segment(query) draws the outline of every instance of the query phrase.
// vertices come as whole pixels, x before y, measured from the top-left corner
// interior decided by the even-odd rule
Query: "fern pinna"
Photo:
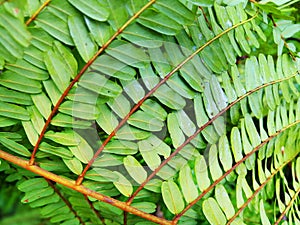
[[[300,224],[299,198],[300,184],[300,163],[299,154],[300,144],[299,125],[300,119],[299,34],[300,28],[297,10],[300,1],[188,0],[72,0],[22,1],[13,0],[0,2],[0,128],[0,169],[7,182],[14,182],[23,194],[21,202],[37,209],[48,224],[138,224],[264,224]]]

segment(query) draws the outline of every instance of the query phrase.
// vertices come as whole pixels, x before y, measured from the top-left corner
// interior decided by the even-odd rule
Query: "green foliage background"
[[[53,0],[49,2],[40,0],[12,1],[0,1],[0,150],[27,160],[34,158],[38,166],[66,178],[76,180],[95,153],[101,153],[84,176],[82,185],[90,189],[128,204],[146,213],[169,220],[179,224],[274,224],[280,218],[280,224],[300,224],[299,194],[300,190],[300,124],[300,76],[300,32],[299,1],[276,0],[272,1],[220,0],[215,1],[193,0],[159,0],[150,2],[146,0]],[[0,158],[0,224],[154,224],[145,219],[67,188],[62,185],[40,177]],[[32,22],[27,22],[44,2],[48,4]],[[141,8],[145,7],[141,15],[135,16]],[[145,183],[151,174],[152,179]]]

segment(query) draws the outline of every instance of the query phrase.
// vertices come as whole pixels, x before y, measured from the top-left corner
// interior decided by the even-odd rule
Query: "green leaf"
[[[71,4],[86,15],[93,19],[100,21],[106,21],[109,15],[109,11],[99,2],[100,1],[94,0],[87,2],[83,0],[68,0]]]
[[[231,132],[231,138],[232,150],[234,157],[234,158],[236,162],[242,159],[243,158],[242,151],[242,146],[240,133],[238,128],[236,127],[234,127]]]
[[[218,148],[219,146],[219,155],[220,161],[223,166],[224,171],[227,171],[231,169],[232,167],[232,156],[230,152],[230,149],[229,142],[226,135],[225,134],[220,137]]]
[[[61,76],[63,75],[65,76],[74,78],[76,76],[78,68],[78,65],[76,60],[70,50],[60,43],[61,42],[54,41],[53,44],[53,50],[56,56],[59,60],[62,63],[58,64],[61,66],[61,70],[64,71],[65,74],[61,74]]]
[[[230,198],[224,186],[220,185],[217,185],[215,191],[216,199],[221,208],[225,214],[228,220],[234,216],[235,212],[235,210],[233,206]]]
[[[226,224],[226,220],[225,216],[219,206],[215,199],[211,197],[207,198],[209,199],[204,200],[204,201],[202,205],[202,209],[205,216],[210,223],[211,224],[225,225]]]
[[[128,26],[121,35],[123,37],[127,40],[137,45],[148,48],[157,48],[161,46],[163,40],[162,36],[154,31],[142,26],[137,23],[135,23]]]
[[[93,72],[88,72],[80,79],[79,84],[81,86],[96,93],[106,96],[111,97],[115,97],[119,95],[122,91],[121,87],[116,83],[108,79],[103,75],[99,73]]]
[[[22,140],[22,135],[18,134],[19,133],[7,132],[0,132],[0,137],[4,137],[10,139],[14,139],[12,140],[18,141]]]
[[[49,79],[49,80],[43,82],[44,88],[45,88],[47,93],[50,98],[53,105],[57,105],[56,104],[58,101],[61,95],[61,93],[58,89],[54,82],[53,81]]]
[[[262,224],[263,225],[271,225],[271,224],[266,213],[263,199],[261,199],[260,202],[260,216]]]
[[[37,131],[35,129],[31,121],[22,121],[22,124],[25,131],[27,137],[32,146],[36,146],[34,145],[36,144],[39,137],[39,135]]]
[[[37,80],[44,80],[48,79],[49,76],[47,72],[36,67],[29,63],[24,60],[19,59],[15,64],[7,64],[5,67],[11,71],[12,71],[22,76],[24,76],[30,79]]]
[[[29,157],[31,154],[28,150],[27,148],[20,144],[12,140],[2,137],[0,137],[0,143],[4,146],[6,147],[10,150],[20,155],[27,157]]]
[[[187,164],[180,170],[179,175],[179,181],[182,192],[186,202],[190,203],[191,202],[198,197],[198,191],[196,186],[193,180],[192,173],[192,172],[188,164]]]
[[[66,148],[61,147],[57,147],[47,144],[49,143],[43,142],[42,142],[39,147],[39,150],[43,152],[44,152],[61,157],[61,158],[70,159],[72,158],[73,154]]]
[[[93,166],[98,167],[116,166],[124,164],[123,163],[123,156],[119,156],[114,154],[106,153],[105,153],[98,157],[97,158],[93,164]]]
[[[158,154],[163,156],[165,159],[170,156],[171,152],[171,148],[164,142],[156,136],[155,135],[151,135],[146,141],[150,143],[151,144],[151,148],[148,148],[148,151],[152,152],[154,151],[152,150],[157,151]]]
[[[45,197],[39,198],[41,199],[36,200],[33,202],[29,203],[30,207],[35,208],[43,206],[49,204],[53,203],[57,203],[60,199],[59,195],[55,194],[57,193],[52,193],[54,194]]]
[[[3,116],[15,119],[22,120],[29,120],[30,118],[28,113],[24,108],[17,105],[12,104],[3,102],[0,102],[0,115]]]
[[[145,67],[145,64],[149,62],[149,58],[147,54],[145,53],[143,49],[137,47],[131,43],[123,41],[114,41],[108,48],[106,51],[109,55],[119,60],[127,65],[133,66],[134,67],[141,68]]]
[[[52,104],[51,103],[47,96],[43,93],[41,93],[37,95],[31,95],[32,100],[35,105],[43,117],[47,120],[49,116],[50,115],[52,110],[51,109]]]
[[[209,144],[216,144],[219,138],[219,136],[214,127],[215,126],[210,125],[206,127],[202,132],[203,138],[204,136],[205,140],[207,140]]]
[[[193,122],[189,117],[190,116],[186,114],[184,110],[180,110],[176,112],[175,113],[175,114],[177,118],[179,125],[179,126],[186,136],[192,136],[196,131],[196,127]]]
[[[41,13],[40,13],[35,21],[38,27],[42,28],[44,30],[52,36],[66,44],[70,45],[74,45],[73,41],[69,32],[67,21],[54,14],[56,13],[54,12],[49,12],[49,10],[46,10]],[[55,26],[52,25],[55,24]]]
[[[168,163],[168,165],[175,169],[177,171],[184,167],[184,165],[188,164],[187,163],[186,159],[178,155],[179,156],[174,156]]]
[[[190,2],[199,6],[201,6],[208,7],[213,5],[214,1],[212,0],[187,0]]]
[[[163,182],[161,187],[163,200],[166,205],[168,209],[171,213],[176,214],[180,213],[184,208],[184,203],[182,195],[176,183],[171,180],[167,181],[165,181]]]
[[[161,12],[175,21],[180,24],[187,24],[192,23],[194,19],[194,15],[189,9],[185,7],[185,5],[178,1],[166,0],[159,0],[161,1],[156,2],[153,6]]]
[[[122,194],[127,197],[128,197],[132,194],[133,190],[133,188],[130,182],[120,173],[116,171],[112,171],[114,172],[112,173],[118,177],[118,180],[113,182],[113,183],[115,186],[121,193]]]
[[[234,46],[231,44],[230,39],[227,35],[223,35],[219,40],[220,46],[222,49],[227,61],[230,65],[232,65],[236,63],[236,56],[234,50]],[[223,31],[219,25],[218,27],[217,21],[216,23],[215,17],[210,7],[209,9],[209,13],[211,17],[211,25],[213,30],[215,34],[219,34]],[[215,7],[217,8],[216,5]],[[216,44],[218,43],[217,41]],[[217,12],[217,9],[216,10]]]
[[[195,166],[194,170],[195,172],[197,183],[199,187],[200,190],[203,191],[210,186],[210,180],[208,174],[208,166],[205,159],[202,155],[201,155],[197,157],[195,161]]]
[[[83,170],[83,167],[81,161],[74,157],[70,159],[64,158],[63,157],[63,161],[65,164],[74,174],[79,175],[80,175]]]
[[[80,120],[75,119],[73,116],[71,116],[64,114],[60,113],[56,115],[51,122],[52,125],[63,127],[68,127],[72,128],[85,129],[89,128],[91,126],[91,122],[90,121]]]
[[[77,133],[71,130],[68,130],[60,132],[55,132],[51,130],[45,133],[45,138],[49,139],[57,143],[68,146],[78,145],[80,143],[80,139]]]
[[[118,175],[111,172],[110,170],[101,168],[95,168],[90,170],[89,170],[86,175],[86,178],[92,180],[100,182],[117,181],[118,181],[119,177]]]
[[[225,91],[226,95],[228,98],[228,102],[230,103],[237,99],[237,95],[233,87],[232,88],[232,84],[227,72],[223,72],[225,73],[222,73],[222,77],[223,87]]]
[[[155,204],[152,202],[135,202],[137,203],[133,203],[130,205],[144,212],[149,213],[154,213],[156,210],[156,204]],[[142,223],[145,225],[144,222]]]
[[[6,71],[2,73],[0,77],[0,84],[8,88],[22,92],[33,94],[40,93],[41,91],[42,86],[41,86],[40,82],[21,76],[10,71]]]
[[[61,56],[52,50],[49,50],[45,55],[45,64],[49,72],[52,79],[59,90],[63,93],[68,86],[70,81],[70,74],[68,74],[65,70],[65,62],[61,60]]]
[[[75,45],[80,55],[85,62],[88,62],[93,56],[96,52],[97,51],[97,47],[96,45],[91,38],[86,27],[83,19],[79,16],[70,16],[68,20],[68,24],[70,31],[71,36],[73,39]]]
[[[0,37],[0,46],[4,46],[2,47],[1,48],[1,52],[4,57],[9,61],[11,62],[15,62],[16,58],[21,58],[22,54],[22,48],[18,43],[14,42],[13,37],[11,37],[9,33],[4,29],[1,26],[0,28],[0,32],[4,35]]]
[[[101,99],[98,94],[92,91],[90,91],[80,86],[75,86],[77,87],[73,87],[68,94],[67,98],[73,101],[84,103],[87,103],[92,105],[95,104],[99,105],[107,102],[109,97],[101,96]]]
[[[157,12],[151,9],[149,9],[141,15],[137,20],[142,25],[154,30],[154,31],[167,35],[175,35],[181,28],[180,24],[177,23],[177,22],[161,13],[157,13]]]
[[[261,9],[267,13],[270,13],[279,18],[290,20],[291,20],[295,19],[293,17],[284,15],[281,10],[280,10],[271,2],[267,4],[263,4],[255,3],[255,7],[256,6]]]
[[[177,110],[181,109],[185,106],[186,102],[185,101],[180,95],[175,92],[170,88],[166,85],[165,84],[161,86],[160,86],[157,91],[153,94],[161,103],[172,109],[176,109]]]
[[[142,140],[148,138],[151,134],[151,133],[138,129],[137,128],[126,125],[125,125],[117,132],[116,137],[123,140]]]
[[[152,67],[148,65],[144,68],[140,68],[140,70],[139,71],[142,78],[143,82],[148,90],[150,90],[154,88],[159,82],[159,78],[157,74],[154,71]]]
[[[94,154],[94,150],[91,147],[87,142],[87,141],[80,136],[78,134],[80,141],[79,145],[70,147],[69,148],[75,157],[81,161],[83,163],[88,163],[92,158]]]
[[[96,106],[88,104],[76,102],[69,101],[65,101],[59,108],[59,111],[67,114],[71,116],[76,117],[87,120],[94,120],[98,118],[99,114],[99,110]]]
[[[31,101],[30,95],[12,90],[6,89],[8,88],[0,87],[0,101],[8,102],[13,103],[19,104],[22,105],[31,105],[32,103],[32,99]]]
[[[128,7],[124,7],[125,3],[126,4],[124,0],[115,0],[106,0],[102,1],[105,2],[106,6],[108,6],[110,13],[108,20],[108,22],[112,28],[116,31],[128,20],[129,16],[126,9]],[[138,10],[140,10],[139,8]],[[135,11],[134,13],[136,13]]]
[[[167,83],[172,89],[183,97],[190,99],[194,98],[194,97],[196,94],[196,92],[190,88],[187,84],[178,74],[173,74],[175,75],[171,76]],[[191,81],[190,81],[191,77],[187,77],[191,74],[188,74],[183,72],[181,73],[188,81],[189,82],[193,82]],[[199,85],[202,85],[202,83],[199,83],[198,86],[199,88]],[[198,77],[198,72],[196,72],[197,74]],[[201,87],[201,91],[202,91],[202,87],[200,86]],[[194,87],[195,87],[194,83],[193,86]],[[184,68],[185,70],[185,67]]]
[[[131,106],[130,101],[126,98],[124,94],[120,94],[119,96],[114,99],[112,99],[109,101],[108,102],[109,107],[121,118],[124,118],[130,111]]]
[[[261,143],[261,139],[258,133],[254,123],[250,115],[248,114],[246,114],[245,117],[245,123],[247,132],[249,136],[250,140],[252,144],[252,146],[257,146]]]
[[[29,179],[22,182],[17,186],[18,189],[23,192],[29,192],[38,189],[45,188],[49,186],[47,182],[44,178],[31,178],[33,179]]]
[[[136,182],[140,184],[144,181],[145,181],[147,177],[147,173],[141,164],[132,156],[128,156],[123,159],[124,165],[127,171],[130,175]]]
[[[140,128],[147,131],[160,131],[164,125],[164,123],[158,119],[153,116],[148,114],[143,111],[140,110],[136,112],[128,119],[128,122],[129,124],[138,128]]]
[[[162,121],[166,121],[165,120],[167,116],[167,113],[163,107],[158,103],[150,99],[148,99],[142,104],[141,108],[143,111],[153,116]]]
[[[124,90],[128,95],[136,104],[145,96],[145,92],[144,87],[143,88],[137,80],[134,80],[130,81],[121,81],[122,85],[124,89]]]
[[[252,151],[253,149],[253,148],[248,139],[248,137],[246,133],[245,124],[245,120],[243,119],[241,119],[241,132],[242,138],[243,150],[245,154],[245,155]]]
[[[102,23],[94,20],[87,17],[84,17],[85,21],[86,24],[91,33],[92,37],[96,42],[99,46],[103,46],[110,38],[113,34],[113,29],[106,23]]]
[[[27,111],[29,112],[32,124],[37,133],[40,134],[45,124],[45,122],[42,116],[38,110],[34,105],[27,107]]]
[[[115,140],[113,141],[108,143],[105,147],[104,152],[105,152],[122,155],[132,155],[138,152],[138,148],[137,144],[133,142],[127,141],[122,140],[122,141]]]
[[[206,111],[209,118],[213,118],[215,116],[219,113],[219,109],[217,104],[216,103],[214,98],[213,97],[212,90],[210,88],[209,83],[205,83],[205,86],[203,100]]]
[[[197,71],[195,67],[192,62],[187,62],[182,66],[180,70],[180,74],[189,85],[195,90],[201,92],[203,91],[203,86],[202,79],[200,75]],[[164,44],[164,45],[169,61],[174,67],[181,63],[181,62],[187,57],[182,54],[182,49],[178,47],[180,46],[168,42]],[[188,55],[192,53],[189,51],[185,54]],[[170,38],[168,41],[172,41],[173,43],[173,39]],[[160,58],[156,60],[160,63]],[[166,72],[167,74],[171,69],[171,68]],[[166,57],[163,54],[162,57]],[[186,50],[187,52],[187,49],[183,49]],[[169,82],[168,83],[170,86]]]
[[[91,68],[102,73],[107,75],[110,77],[114,77],[118,78],[122,80],[132,80],[136,73],[135,70],[124,63],[108,55],[105,54],[98,57],[91,66]]]
[[[179,126],[179,123],[177,118],[175,114],[176,113],[170,113],[168,116],[167,120],[168,128],[172,141],[173,146],[176,148],[183,144],[185,140],[185,136]]]
[[[212,177],[213,180],[215,181],[223,175],[223,173],[220,167],[218,159],[218,150],[216,145],[215,144],[211,146],[209,150],[209,164],[210,173]]]
[[[211,91],[215,102],[219,110],[225,109],[228,104],[228,99],[221,87],[221,86],[216,76],[212,76],[210,82],[209,81],[210,85]]]
[[[6,27],[10,27],[7,30],[11,37],[13,37],[16,42],[25,47],[28,46],[31,36],[29,32],[27,31],[26,27],[23,22],[24,21],[21,21],[17,18],[11,14],[4,11],[3,12],[3,8],[1,8],[0,15],[0,25],[5,28]]]
[[[118,123],[119,123],[117,118],[112,112],[106,104],[101,104],[103,105],[99,105],[99,116],[96,121],[103,130],[108,134],[109,134],[117,127]]]
[[[209,119],[208,118],[206,114],[201,95],[196,95],[194,101],[194,107],[196,118],[197,123],[198,127],[200,127],[207,123]]]
[[[46,32],[46,31],[41,28],[35,27],[30,27],[29,29],[32,34],[33,38],[32,37],[31,42],[32,46],[36,47],[36,51],[37,50],[40,52],[44,52],[49,50],[52,46],[52,44],[54,40],[55,39]],[[42,69],[46,68],[43,65]],[[30,49],[30,46],[29,47]]]
[[[160,165],[161,161],[160,157],[159,157],[158,153],[162,155],[166,158],[170,155],[171,150],[169,146],[165,146],[163,142],[159,139],[153,135],[148,138],[148,139],[138,142],[139,151],[140,151],[143,158],[152,171],[153,170],[154,170]]]
[[[24,197],[21,200],[22,203],[28,202],[30,203],[35,201],[43,197],[49,196],[53,194],[54,192],[53,187],[52,189],[49,185],[48,187],[35,190],[36,191],[26,192]]]

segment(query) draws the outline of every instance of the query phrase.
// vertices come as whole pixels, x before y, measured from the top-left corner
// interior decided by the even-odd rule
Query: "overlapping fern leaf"
[[[199,224],[280,224],[300,224],[299,202],[300,182],[300,137],[299,133],[300,111],[299,89],[300,77],[299,43],[294,42],[299,36],[300,24],[292,21],[295,1],[257,1],[147,0],[134,1],[130,0],[60,0],[44,1],[34,0],[25,2],[13,1],[3,2],[0,6],[0,147],[1,168],[18,182],[18,189],[25,193],[22,202],[40,210],[41,216],[54,224]],[[25,168],[9,167],[5,160]]]

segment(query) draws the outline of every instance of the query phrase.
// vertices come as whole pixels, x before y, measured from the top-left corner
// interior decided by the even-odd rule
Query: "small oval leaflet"
[[[162,193],[163,199],[167,207],[171,213],[176,214],[180,213],[184,208],[184,203],[182,195],[177,185],[174,181],[170,180],[163,182],[163,183],[161,187],[162,189]]]
[[[128,156],[123,160],[124,164],[124,165],[127,171],[130,175],[137,183],[141,184],[147,177],[147,173],[141,164],[132,156]]]

